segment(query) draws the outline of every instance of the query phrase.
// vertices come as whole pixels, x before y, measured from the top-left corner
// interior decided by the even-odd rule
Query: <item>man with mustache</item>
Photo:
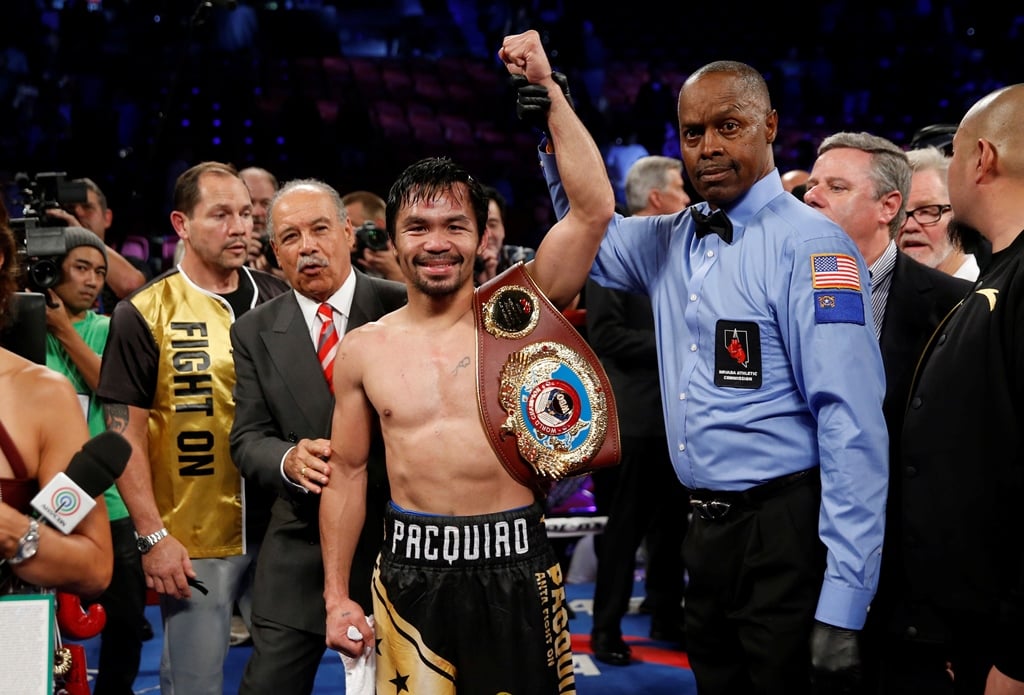
[[[688,653],[701,695],[736,693],[803,693],[856,686],[860,665],[857,638],[876,588],[881,554],[888,473],[887,433],[882,411],[884,372],[871,318],[867,268],[854,243],[841,228],[784,190],[772,153],[780,117],[772,107],[765,79],[748,64],[719,60],[694,71],[679,90],[678,113],[682,157],[689,180],[705,202],[690,207],[688,215],[613,218],[589,276],[606,287],[649,295],[654,309],[667,435],[675,472],[690,493],[693,515],[683,547],[688,576],[685,611]],[[554,158],[542,151],[541,164],[558,213],[567,208]],[[735,338],[747,359],[741,364],[729,354]]]
[[[913,173],[907,204],[907,215],[896,237],[896,242],[901,251],[923,264],[959,278],[974,281],[980,272],[978,261],[973,253],[967,253],[958,240],[954,239],[950,232],[952,210],[949,200],[947,177],[950,158],[936,147],[926,147],[906,152]]]
[[[132,443],[133,453],[118,484],[137,531],[147,585],[160,595],[165,645],[161,666],[161,690],[166,694],[221,695],[224,660],[227,653],[233,604],[245,590],[258,547],[251,540],[263,530],[250,527],[242,478],[231,460],[228,434],[234,418],[233,388],[235,377],[228,332],[234,320],[253,307],[287,290],[286,283],[269,274],[246,268],[247,240],[252,233],[252,202],[249,191],[232,165],[207,161],[191,167],[177,178],[170,222],[187,249],[179,265],[161,275],[118,304],[113,313],[97,393],[103,400],[108,429],[122,433]],[[204,589],[193,594],[188,580],[201,579]]]
[[[232,457],[246,479],[272,495],[271,517],[258,561],[253,592],[252,651],[239,693],[277,695],[310,693],[326,647],[323,561],[321,555],[319,516],[320,494],[330,475],[330,420],[335,400],[317,351],[320,333],[327,327],[342,335],[405,304],[405,285],[370,276],[352,267],[350,249],[354,228],[338,192],[324,182],[310,179],[288,182],[268,205],[267,230],[284,276],[293,289],[246,314],[232,326],[231,335],[236,373],[235,420],[231,432]],[[381,442],[375,441],[366,498],[367,517],[354,559],[352,590],[367,615],[371,614],[370,576],[381,542],[383,507],[389,497]],[[317,312],[327,306],[327,318]]]

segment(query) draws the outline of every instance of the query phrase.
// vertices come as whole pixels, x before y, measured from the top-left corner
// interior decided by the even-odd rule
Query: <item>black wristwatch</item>
[[[31,558],[37,553],[39,541],[39,527],[38,522],[34,519],[29,519],[29,527],[25,534],[20,538],[15,554],[8,561],[13,565],[19,564]]]
[[[151,534],[143,536],[137,534],[137,548],[141,554],[146,554],[161,540],[169,535],[166,528],[162,528]]]

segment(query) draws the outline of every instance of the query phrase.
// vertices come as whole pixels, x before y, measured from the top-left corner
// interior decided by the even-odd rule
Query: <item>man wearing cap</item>
[[[104,289],[98,298],[97,309],[99,313],[109,315],[117,301],[140,287],[153,276],[147,262],[140,259],[123,256],[113,247],[106,244],[107,233],[113,222],[113,212],[108,206],[107,197],[95,182],[88,178],[77,178],[70,183],[82,185],[86,192],[86,201],[73,203],[68,210],[54,208],[46,211],[47,215],[61,220],[70,227],[81,227],[92,232],[103,242],[107,259],[107,277]]]
[[[92,308],[105,285],[108,259],[105,243],[92,232],[80,227],[68,227],[64,231],[66,253],[62,260],[59,282],[48,292],[47,312],[46,363],[48,367],[66,376],[75,388],[89,427],[89,436],[95,436],[106,429],[101,405],[96,401],[95,390],[98,383],[102,353],[109,330],[110,317],[99,314]],[[110,520],[114,554],[114,567],[110,586],[95,600],[106,609],[107,620],[103,632],[94,694],[120,694],[130,692],[138,672],[143,638],[142,632],[145,603],[145,581],[134,535],[134,528],[116,486],[112,485],[104,494]]]

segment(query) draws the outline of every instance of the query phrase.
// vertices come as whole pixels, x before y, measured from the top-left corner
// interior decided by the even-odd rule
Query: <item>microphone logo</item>
[[[50,501],[50,506],[54,513],[64,517],[72,517],[82,504],[80,495],[76,490],[70,487],[61,487],[54,491]]]
[[[40,492],[31,501],[32,508],[55,528],[66,534],[71,532],[78,524],[96,505],[95,500],[63,471],[54,476]]]

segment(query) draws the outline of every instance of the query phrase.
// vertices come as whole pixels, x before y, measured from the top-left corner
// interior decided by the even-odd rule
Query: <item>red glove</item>
[[[64,592],[57,592],[57,601],[56,612],[58,625],[63,635],[72,639],[80,640],[94,637],[100,633],[106,624],[106,616],[105,609],[98,603],[92,604],[87,610],[83,608],[80,598],[76,595]]]

